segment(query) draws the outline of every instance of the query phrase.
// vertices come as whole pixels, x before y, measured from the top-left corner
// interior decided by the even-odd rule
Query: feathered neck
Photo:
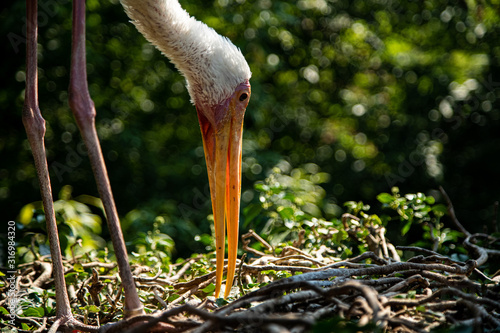
[[[186,78],[188,91],[194,104],[211,106],[220,104],[231,95],[239,84],[250,79],[251,73],[248,65],[239,49],[228,39],[217,34],[212,28],[190,16],[180,5],[177,0],[121,0],[126,12],[139,31],[168,58]]]

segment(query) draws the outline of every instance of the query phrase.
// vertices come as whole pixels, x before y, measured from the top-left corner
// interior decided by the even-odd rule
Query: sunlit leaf
[[[378,195],[377,196],[377,200],[381,202],[382,203],[387,203],[385,204],[391,203],[394,199],[395,198],[391,195],[387,193],[382,193]]]
[[[31,307],[24,310],[23,311],[23,315],[26,317],[44,317],[44,311],[43,307]]]

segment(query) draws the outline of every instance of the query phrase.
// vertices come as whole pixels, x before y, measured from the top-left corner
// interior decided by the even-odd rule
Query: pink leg
[[[26,0],[27,12],[27,49],[25,103],[23,108],[22,119],[32,151],[39,181],[40,188],[45,214],[51,254],[54,275],[56,294],[56,312],[58,318],[68,317],[72,317],[69,300],[66,291],[66,287],[62,259],[54,210],[52,194],[44,144],[45,126],[45,121],[40,112],[38,101],[38,83],[37,60],[37,1]]]
[[[22,114],[22,120],[25,127],[32,152],[39,181],[40,189],[46,220],[53,270],[56,295],[56,320],[49,331],[54,332],[60,327],[64,326],[69,329],[77,329],[89,332],[97,332],[100,328],[84,324],[76,320],[72,314],[64,277],[64,271],[56,221],[51,187],[44,143],[45,127],[45,121],[40,112],[38,100],[37,42],[37,0],[26,0],[27,12],[27,40],[25,101]]]
[[[113,197],[105,164],[95,126],[96,111],[88,90],[85,51],[85,0],[73,0],[73,38],[69,95],[69,103],[87,148],[91,164],[105,211],[116,257],[125,297],[125,316],[132,316],[143,313],[143,306],[138,296],[128,260],[128,255],[126,249],[121,227]]]

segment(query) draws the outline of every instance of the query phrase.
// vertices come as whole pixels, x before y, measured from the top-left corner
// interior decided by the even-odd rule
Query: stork
[[[182,8],[177,0],[121,0],[126,12],[138,30],[170,60],[185,77],[191,100],[196,109],[201,130],[208,174],[215,228],[216,250],[216,282],[215,297],[219,295],[222,283],[224,267],[226,225],[228,240],[228,265],[226,285],[224,295],[225,299],[229,294],[234,276],[237,254],[239,210],[240,206],[242,135],[243,117],[250,98],[250,86],[249,81],[251,74],[248,64],[239,49],[228,39],[219,35],[211,28],[192,17]]]
[[[250,97],[250,69],[239,49],[226,38],[220,36],[212,29],[191,17],[181,7],[177,0],[121,0],[127,13],[142,34],[170,59],[186,78],[188,90],[197,112],[202,135],[209,181],[216,236],[216,284],[215,297],[219,296],[223,278],[224,266],[226,224],[228,237],[228,260],[227,280],[224,298],[229,295],[234,277],[237,253],[239,208],[241,185],[241,162],[243,117]],[[73,21],[70,80],[69,89],[69,103],[87,148],[90,161],[104,208],[115,252],[125,297],[124,306],[124,317],[144,316],[143,306],[136,290],[104,160],[95,126],[96,111],[88,90],[85,53],[85,0],[73,0]],[[96,333],[100,328],[80,323],[72,314],[67,293],[52,196],[44,142],[45,122],[40,110],[38,100],[37,41],[37,0],[26,0],[27,15],[26,34],[26,81],[25,100],[22,117],[35,162],[45,214],[53,266],[56,295],[56,319],[50,331],[56,331],[59,326]]]

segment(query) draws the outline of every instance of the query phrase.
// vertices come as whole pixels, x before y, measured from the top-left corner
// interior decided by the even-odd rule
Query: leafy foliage
[[[446,205],[440,204],[435,204],[435,198],[431,196],[425,196],[423,193],[409,194],[401,196],[398,188],[393,188],[393,194],[382,193],[377,196],[378,200],[383,203],[383,207],[388,208],[397,212],[402,226],[400,229],[403,236],[408,233],[413,224],[420,224],[424,230],[423,239],[416,242],[415,245],[429,247],[436,251],[441,250],[448,254],[450,247],[454,249],[457,241],[459,237],[465,236],[458,231],[448,228],[444,228],[444,223],[440,220],[443,216],[448,214]],[[390,217],[383,216],[382,218],[390,220]],[[451,242],[445,246],[444,242]],[[393,217],[392,220],[397,219],[397,217]]]
[[[274,258],[276,263],[254,274],[246,274],[247,278],[234,287],[228,300],[212,298],[215,288],[208,275],[215,270],[215,251],[194,254],[186,259],[172,259],[173,240],[160,231],[165,221],[162,217],[156,217],[152,231],[141,234],[133,245],[131,263],[140,272],[139,294],[148,314],[161,309],[167,304],[171,306],[183,304],[189,300],[190,304],[200,304],[204,298],[220,307],[236,302],[242,296],[256,291],[276,280],[290,278],[305,271],[321,268],[317,253],[326,253],[333,264],[345,265],[357,255],[373,253],[378,259],[368,255],[358,267],[374,267],[373,263],[403,254],[395,249],[386,237],[386,229],[395,223],[403,235],[418,228],[425,231],[425,237],[414,244],[403,243],[398,245],[417,245],[424,249],[432,249],[444,255],[437,261],[450,260],[463,263],[469,258],[468,253],[460,244],[465,236],[452,229],[446,207],[432,197],[419,193],[401,195],[398,188],[393,188],[391,193],[382,193],[377,196],[382,214],[374,213],[371,207],[359,201],[348,201],[341,207],[325,201],[325,191],[320,187],[331,177],[314,164],[308,164],[298,168],[291,168],[289,163],[282,161],[277,164],[263,181],[256,181],[254,185],[258,200],[244,210],[243,215],[246,226],[256,229],[263,239],[244,243],[241,252],[249,255],[249,262],[261,260],[253,256],[254,250],[262,254],[262,259]],[[71,256],[72,260],[65,261],[67,284],[78,287],[73,302],[81,304],[72,311],[94,325],[119,320],[123,316],[121,305],[123,301],[116,278],[116,268],[112,261],[112,255],[106,250],[97,249]],[[23,291],[22,300],[18,314],[22,318],[29,317],[33,320],[54,315],[55,302],[52,288],[31,287]],[[370,332],[380,330],[375,323],[358,322],[355,318],[329,316],[313,325],[312,332],[334,331],[351,332],[363,331]],[[425,319],[428,323],[437,322],[443,316],[434,311],[428,310],[425,304],[416,307],[414,317]],[[284,252],[292,250],[302,255],[295,264],[284,264],[288,268],[283,270],[277,262],[294,256]],[[204,234],[195,239],[210,250],[214,240],[212,236]],[[488,261],[480,270],[491,274],[499,268],[496,261]],[[407,292],[395,298],[413,299],[423,290],[410,288]],[[37,237],[27,229],[33,224],[28,224],[24,231],[27,239],[33,238],[32,246],[38,246]],[[67,196],[62,207],[72,212],[75,206]],[[66,218],[72,215],[60,210],[60,225],[67,223]],[[23,322],[22,327],[26,330],[36,330],[36,325]],[[477,242],[479,246],[490,246],[499,241]],[[5,292],[7,285],[2,277],[0,284],[0,292]],[[79,212],[87,212],[91,209],[81,202]],[[384,252],[382,244],[392,248],[390,256]],[[438,327],[445,330],[451,328],[449,324],[441,322]],[[66,254],[73,245],[69,242],[66,246]],[[21,259],[32,265],[27,255]],[[9,314],[4,307],[0,307],[2,314]],[[305,265],[304,258],[310,260],[309,265]],[[253,264],[246,268],[259,268]],[[35,210],[32,221],[38,216]],[[397,274],[390,278],[398,278],[401,274]],[[148,282],[158,283],[153,287]],[[297,270],[289,271],[295,265]],[[25,251],[21,245],[19,252]]]
[[[332,248],[338,247],[346,251],[345,255],[351,256],[352,251],[363,253],[369,248],[364,239],[369,233],[370,228],[382,226],[392,230],[399,230],[401,236],[405,236],[412,229],[418,228],[422,236],[414,242],[401,238],[401,245],[414,245],[432,249],[444,253],[449,253],[457,250],[456,243],[463,235],[449,226],[445,227],[442,218],[447,214],[447,207],[441,203],[437,203],[434,197],[420,193],[401,195],[398,188],[394,187],[391,194],[382,192],[376,197],[381,204],[381,214],[370,213],[371,206],[359,201],[349,201],[344,204],[346,215],[341,207],[325,200],[325,191],[319,184],[327,182],[331,175],[321,171],[317,165],[308,164],[303,167],[292,169],[286,161],[281,161],[272,171],[265,180],[256,182],[255,188],[259,195],[258,202],[247,206],[243,212],[244,226],[254,229],[275,248],[296,243],[298,239],[304,239],[306,249],[323,244]],[[348,230],[352,224],[360,227],[355,244],[350,242]],[[257,250],[262,250],[257,243]],[[335,218],[341,214],[343,218]]]
[[[70,257],[82,253],[103,248],[107,244],[101,236],[102,230],[102,221],[99,215],[93,213],[92,206],[102,211],[102,205],[100,199],[85,195],[80,196],[74,199],[71,196],[72,187],[64,186],[59,195],[60,199],[54,202],[54,206],[61,245],[61,247],[66,256]],[[21,260],[28,262],[34,260],[39,255],[46,255],[50,253],[47,234],[45,217],[41,201],[24,205],[19,214],[18,230],[23,233],[24,237],[17,237],[18,247],[18,254]]]

